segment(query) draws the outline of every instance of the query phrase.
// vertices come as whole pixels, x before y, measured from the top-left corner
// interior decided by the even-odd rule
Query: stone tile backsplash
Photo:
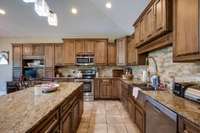
[[[154,57],[157,63],[158,67],[158,72],[160,76],[161,82],[163,82],[167,84],[169,84],[171,80],[172,75],[173,76],[175,77],[175,81],[179,82],[190,81],[200,82],[200,62],[194,63],[173,63],[173,51],[172,47],[168,47],[160,50],[159,50],[149,53],[149,57],[150,56]],[[144,66],[134,66],[133,68],[134,74],[138,77],[142,77],[142,71],[146,69],[145,68]],[[151,72],[153,65],[151,61],[149,63],[149,68]]]

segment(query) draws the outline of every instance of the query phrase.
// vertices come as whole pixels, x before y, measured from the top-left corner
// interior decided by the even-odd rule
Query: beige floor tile
[[[124,124],[108,124],[108,133],[127,133],[127,132],[126,128]]]
[[[90,124],[106,124],[107,123],[106,120],[106,115],[104,114],[93,114],[90,121]]]
[[[122,119],[120,115],[111,115],[107,114],[106,117],[107,123],[112,124],[116,124],[123,123]]]
[[[123,117],[122,119],[123,123],[128,124],[132,124],[133,122],[130,117]]]
[[[125,124],[126,128],[128,133],[141,133],[137,126],[133,123],[131,124]]]
[[[82,115],[81,122],[89,122],[91,120],[92,114],[90,113],[85,113]]]
[[[90,125],[88,133],[107,133],[107,124],[90,124]]]
[[[77,131],[77,133],[87,133],[89,129],[89,123],[81,122]]]

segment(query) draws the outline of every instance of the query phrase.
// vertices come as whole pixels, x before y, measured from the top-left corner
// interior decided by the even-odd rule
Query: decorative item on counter
[[[151,77],[151,86],[154,87],[155,91],[156,90],[159,88],[160,80],[158,75],[154,75],[152,76]]]
[[[35,86],[34,90],[35,88],[35,94],[39,94],[40,92],[44,93],[48,93],[53,92],[57,90],[59,86],[59,84],[55,83],[49,83],[47,84],[43,84]]]
[[[78,78],[82,78],[83,75],[81,71],[78,71],[76,77]]]

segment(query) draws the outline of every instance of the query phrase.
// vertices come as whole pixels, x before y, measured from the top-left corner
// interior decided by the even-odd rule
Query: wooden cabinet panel
[[[135,121],[135,105],[134,101],[130,96],[128,99],[128,110],[129,116],[134,123]]]
[[[146,16],[146,25],[145,23],[146,29],[146,37],[148,38],[152,36],[155,30],[155,21],[154,23],[155,18],[154,11],[154,7],[152,6],[147,12],[145,18]]]
[[[62,44],[55,44],[55,65],[58,66],[63,64],[63,55],[64,57],[63,52],[64,52],[63,49],[64,45]]]
[[[135,26],[135,42],[137,46],[140,42],[140,23],[137,23]]]
[[[116,44],[110,43],[108,45],[108,65],[116,65]]]
[[[65,113],[65,114],[62,118],[61,123],[60,125],[62,126],[60,126],[61,130],[60,128],[61,132],[62,133],[72,133],[72,113],[71,108],[70,111],[69,109],[67,113]]]
[[[112,82],[112,89],[111,94],[112,92],[112,98],[117,99],[121,98],[120,97],[120,90],[119,83],[117,82],[121,82],[117,79],[113,79]]]
[[[95,63],[99,65],[107,65],[107,40],[99,40],[95,42]]]
[[[145,131],[145,114],[143,110],[140,106],[136,104],[135,109],[135,122],[139,129],[140,129],[141,133],[144,133]]]
[[[166,3],[165,5],[166,0],[156,0],[155,5],[154,3],[155,11],[155,30],[158,31],[163,30],[165,28],[166,24],[166,6],[165,8]]]
[[[54,72],[54,68],[45,68],[45,73],[44,77],[47,78],[51,78],[55,77]]]
[[[190,0],[192,1],[184,0],[175,0],[174,3],[174,41],[175,39],[174,46],[174,60],[177,61],[186,61],[199,60],[200,58],[200,53],[199,55],[200,50],[199,43],[199,0]]]
[[[119,66],[123,66],[127,65],[127,37],[123,37],[125,38],[118,39],[116,40],[117,50],[117,65]]]
[[[13,67],[22,67],[22,45],[13,45]]]
[[[82,53],[84,53],[84,40],[75,40],[75,53],[76,55]]]
[[[43,44],[35,44],[33,45],[32,46],[32,55],[35,56],[44,56],[44,48]]]
[[[100,98],[104,99],[108,98],[108,99],[112,98],[112,79],[102,79],[100,83]]]
[[[145,23],[145,19],[143,17],[140,21],[140,42],[143,42],[145,40],[146,34],[146,30],[145,27],[146,29]]]
[[[95,79],[94,82],[94,98],[96,99],[100,98],[100,80],[99,79]]]
[[[128,44],[128,54],[127,52],[128,56],[127,58],[129,59],[127,59],[128,65],[135,65],[137,61],[137,54],[135,42],[135,38],[133,34],[129,39]]]
[[[54,67],[54,45],[52,44],[48,45],[45,45],[45,67]]]
[[[84,51],[87,53],[94,53],[95,50],[94,45],[95,47],[95,41],[93,40],[85,40]]]
[[[74,40],[64,40],[64,59],[63,60],[64,64],[67,64],[71,65],[75,64],[75,44]]]
[[[185,119],[181,117],[179,117],[178,121],[179,119],[178,123],[180,124],[178,124],[179,128],[179,133],[200,133],[200,127]]]
[[[76,131],[79,125],[79,102],[75,103],[75,104],[72,110],[73,114],[72,115],[72,127],[73,133],[76,133]]]
[[[32,56],[32,45],[26,44],[24,45],[23,46],[23,56]]]

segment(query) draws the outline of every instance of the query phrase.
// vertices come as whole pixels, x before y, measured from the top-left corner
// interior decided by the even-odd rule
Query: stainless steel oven
[[[94,99],[94,80],[92,79],[75,79],[75,82],[83,82],[83,87],[84,101],[93,101]]]
[[[76,55],[76,65],[94,65],[94,54],[79,54],[81,55]]]

